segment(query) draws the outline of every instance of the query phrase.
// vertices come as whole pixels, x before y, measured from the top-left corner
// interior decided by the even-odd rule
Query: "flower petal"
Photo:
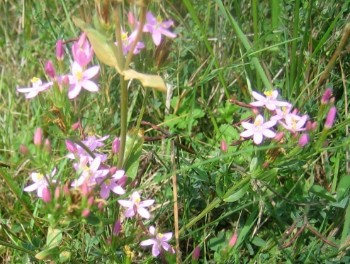
[[[99,89],[97,85],[93,82],[89,80],[84,80],[81,82],[81,86],[86,90],[87,90],[91,92],[97,92]]]
[[[90,79],[94,77],[99,71],[100,67],[98,66],[94,66],[92,67],[91,67],[88,69],[84,71],[83,76],[84,79]]]
[[[81,90],[81,85],[78,83],[76,83],[73,87],[72,85],[68,92],[68,95],[69,99],[73,99],[78,96]]]
[[[271,130],[267,129],[266,129],[262,131],[263,135],[266,137],[270,138],[274,138],[276,135],[276,133]]]
[[[240,134],[241,137],[250,137],[255,133],[251,130],[247,130],[241,133]]]
[[[118,203],[124,207],[129,208],[133,207],[133,203],[131,201],[127,200],[118,200]]]
[[[138,214],[142,217],[146,219],[149,219],[150,217],[150,213],[144,208],[140,208],[140,206],[137,210]]]
[[[258,132],[257,132],[255,133],[254,134],[253,139],[254,143],[258,145],[262,143],[263,137],[262,133]]]
[[[151,205],[156,201],[154,200],[143,200],[145,201],[141,201],[139,204],[139,207],[147,207]]]
[[[160,250],[158,244],[154,243],[156,244],[153,244],[152,250],[152,254],[155,258],[156,257],[160,254]]]
[[[158,243],[153,239],[148,239],[143,241],[139,244],[142,246],[147,246],[152,245],[156,243]]]

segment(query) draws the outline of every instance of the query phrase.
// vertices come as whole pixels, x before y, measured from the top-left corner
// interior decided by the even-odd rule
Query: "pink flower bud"
[[[284,137],[284,133],[285,132],[282,131],[278,132],[274,138],[274,139],[276,142],[280,142],[283,138]]]
[[[336,107],[332,106],[334,107],[331,107],[327,115],[326,121],[325,123],[325,127],[326,129],[330,129],[333,125],[335,120],[336,114]]]
[[[317,121],[316,121],[312,123],[312,130],[315,131],[317,129],[318,125]]]
[[[55,189],[55,191],[54,196],[56,200],[58,200],[60,196],[60,188],[57,186]]]
[[[124,187],[127,181],[127,177],[124,173],[124,176],[120,179],[118,180],[118,184],[123,187]]]
[[[117,136],[113,141],[112,146],[112,151],[115,155],[116,154],[119,152],[120,146],[120,140]]]
[[[83,209],[82,213],[82,217],[87,218],[89,216],[90,212],[90,210],[88,209]]]
[[[238,236],[237,232],[235,232],[232,236],[229,242],[229,246],[232,247],[236,244]]]
[[[62,61],[64,57],[63,41],[62,40],[58,40],[56,43],[56,56],[57,60]]]
[[[68,140],[65,141],[65,142],[67,150],[72,153],[77,153],[77,151],[78,151],[76,146],[72,141]]]
[[[40,146],[42,144],[42,140],[43,132],[41,128],[37,128],[35,131],[34,136],[34,144],[38,146]]]
[[[80,185],[80,190],[83,197],[87,197],[88,196],[90,191],[89,188],[88,184],[85,180],[81,186]]]
[[[332,96],[332,90],[331,88],[327,88],[324,93],[321,99],[321,104],[328,104],[330,99]]]
[[[101,201],[98,203],[98,209],[102,211],[105,205],[105,203]]]
[[[23,155],[27,155],[29,152],[28,148],[23,144],[22,143],[19,147],[19,152]]]
[[[48,153],[52,152],[51,151],[51,144],[49,139],[45,139],[44,146],[44,150]]]
[[[92,196],[91,195],[88,199],[87,203],[90,208],[94,203],[94,197]]]
[[[122,229],[122,226],[120,221],[119,219],[115,222],[113,230],[113,234],[114,236],[118,236]]]
[[[54,66],[51,60],[47,61],[47,62],[45,66],[45,71],[48,76],[53,79],[53,77],[54,79],[56,75]]]
[[[220,147],[222,152],[226,153],[228,148],[227,144],[225,140],[222,140],[221,142],[221,146]]]
[[[135,18],[132,12],[129,11],[128,14],[128,23],[132,26],[134,26],[136,21],[135,22]]]
[[[117,167],[114,166],[109,169],[109,173],[112,175],[115,174],[116,170],[117,172]]]
[[[51,200],[51,196],[50,191],[48,187],[45,187],[43,190],[42,195],[42,199],[45,203],[49,203]]]
[[[196,246],[192,254],[192,259],[194,260],[198,260],[200,256],[200,247],[198,246]]]
[[[299,139],[299,143],[298,141],[299,146],[303,147],[309,143],[309,138],[308,134],[302,134]]]
[[[72,130],[74,131],[80,128],[81,128],[81,126],[80,121],[77,122],[72,125]]]

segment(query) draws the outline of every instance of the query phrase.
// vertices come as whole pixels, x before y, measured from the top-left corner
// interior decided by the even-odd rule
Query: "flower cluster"
[[[169,20],[163,21],[160,16],[156,17],[150,12],[147,12],[146,17],[146,22],[143,26],[142,31],[145,32],[150,33],[153,41],[156,46],[160,45],[162,39],[162,35],[171,38],[175,38],[177,35],[169,30],[173,25],[173,21]],[[133,31],[130,34],[122,29],[121,33],[122,49],[124,55],[126,55],[130,50],[136,38],[139,23],[135,19],[132,13],[128,13],[128,21],[130,25],[134,27]],[[138,41],[133,51],[133,54],[139,54],[141,50],[145,48],[145,44],[141,41]],[[115,45],[118,45],[118,42],[115,42]]]
[[[309,143],[309,136],[307,132],[317,129],[317,122],[310,121],[308,115],[300,115],[298,109],[294,108],[291,103],[285,101],[281,101],[278,99],[279,95],[277,90],[272,91],[265,91],[263,96],[253,90],[252,95],[256,101],[250,103],[251,106],[264,108],[268,110],[270,119],[269,121],[265,122],[263,115],[259,113],[256,117],[253,123],[246,122],[242,122],[242,126],[246,129],[239,135],[245,138],[253,137],[254,144],[262,144],[264,137],[269,138],[273,138],[279,141],[284,137],[286,130],[295,137],[299,136],[299,145],[302,147]],[[328,129],[333,125],[336,113],[336,108],[331,106],[325,124],[325,128]],[[322,97],[321,104],[328,104],[332,94],[328,88]],[[278,131],[275,125],[279,125],[282,131]]]
[[[48,83],[43,83],[42,80],[36,77],[32,78],[32,87],[22,88],[17,88],[17,92],[24,93],[27,99],[33,98],[41,92],[43,92],[51,88],[56,85],[62,91],[66,88],[69,99],[74,99],[79,95],[82,89],[92,92],[98,92],[99,88],[92,80],[99,73],[99,66],[93,66],[88,68],[88,64],[92,61],[94,53],[91,46],[86,37],[84,32],[75,43],[74,41],[71,50],[74,61],[71,64],[70,73],[61,75],[57,75],[56,71],[53,64],[50,60],[46,63],[45,68],[46,74],[51,79]],[[59,40],[56,45],[56,57],[58,62],[62,61],[64,57],[63,41]]]

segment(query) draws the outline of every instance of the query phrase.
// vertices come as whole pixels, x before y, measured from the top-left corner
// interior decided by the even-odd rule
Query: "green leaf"
[[[62,251],[59,255],[59,259],[61,263],[63,263],[69,261],[71,257],[71,252],[69,251]]]
[[[133,130],[132,130],[128,132],[126,139],[125,158],[125,162],[124,166],[126,170],[126,175],[132,180],[134,180],[137,174],[138,169],[139,165],[139,162],[142,151],[143,141],[143,137],[139,135],[139,131]]]
[[[344,197],[345,193],[346,194],[350,187],[350,176],[348,175],[344,175],[340,180],[337,189],[337,198],[338,200]]]
[[[46,246],[49,248],[57,246],[61,243],[62,239],[62,231],[58,229],[54,229],[50,227],[49,226],[46,241]]]
[[[254,237],[252,241],[252,245],[253,244],[259,247],[264,247],[266,245],[266,241],[262,239],[259,237]]]
[[[58,247],[53,247],[45,249],[44,250],[36,254],[35,257],[36,258],[40,260],[51,259],[55,259],[55,258],[59,253]]]
[[[313,185],[309,191],[319,196],[320,197],[325,199],[329,201],[335,202],[336,200],[325,188],[319,185]]]
[[[117,50],[114,42],[98,31],[94,29],[88,24],[76,17],[73,18],[74,23],[86,33],[89,40],[98,59],[103,63],[111,67],[115,67],[118,73],[122,74],[122,59],[118,57]]]
[[[249,188],[250,184],[249,182],[248,182],[239,189],[237,191],[226,198],[222,199],[226,202],[234,202],[238,200],[244,196],[247,192]]]
[[[149,87],[165,93],[167,92],[167,88],[163,78],[157,75],[143,74],[131,69],[126,69],[128,70],[124,70],[122,74],[124,75],[125,80],[136,79],[140,81],[144,87]]]

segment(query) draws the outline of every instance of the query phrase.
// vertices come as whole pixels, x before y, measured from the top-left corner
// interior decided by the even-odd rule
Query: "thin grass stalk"
[[[272,29],[273,31],[278,29],[280,24],[279,22],[280,12],[280,1],[278,0],[271,0],[271,23]]]
[[[291,43],[290,61],[291,65],[290,74],[290,89],[292,94],[294,91],[295,84],[296,70],[297,70],[298,58],[296,54],[298,43],[299,42],[295,41]],[[299,31],[299,16],[300,4],[300,0],[296,0],[294,9],[294,13],[293,18],[294,16],[293,29],[292,38],[294,39],[298,37]]]
[[[253,0],[252,3],[252,8],[253,26],[253,30],[254,34],[253,38],[254,42],[254,48],[255,50],[259,50],[258,39],[259,41],[259,36],[258,17],[258,2],[257,0]],[[256,78],[257,86],[260,91],[261,88],[261,79],[259,78],[259,74],[256,70],[255,75],[256,73]]]

